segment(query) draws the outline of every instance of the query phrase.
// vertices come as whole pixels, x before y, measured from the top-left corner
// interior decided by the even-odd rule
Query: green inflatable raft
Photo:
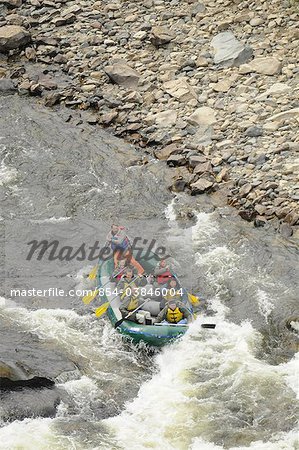
[[[182,336],[188,328],[188,325],[155,324],[151,325],[140,324],[125,319],[116,329],[121,334],[137,343],[142,341],[151,346],[160,347],[165,345]],[[98,278],[98,283],[101,301],[103,303],[108,301],[111,302],[107,312],[108,317],[113,326],[123,317],[119,309],[120,303],[120,298],[113,293],[116,285],[109,280],[114,270],[114,265],[113,258],[105,261],[99,261]],[[159,262],[159,258],[153,253],[138,256],[135,252],[134,256],[144,268],[147,274],[153,273],[154,269]],[[150,300],[140,309],[152,312],[150,316],[154,319],[158,312],[157,307],[161,305],[155,300]],[[186,290],[183,289],[183,293],[182,300],[187,306],[191,308]]]

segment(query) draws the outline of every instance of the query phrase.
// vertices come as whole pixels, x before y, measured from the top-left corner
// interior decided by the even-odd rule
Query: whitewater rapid
[[[4,298],[0,304],[1,313],[11,324],[36,334],[40,339],[50,342],[79,366],[79,372],[64,380],[58,380],[59,387],[65,390],[72,400],[71,405],[60,403],[56,418],[35,418],[4,424],[0,430],[0,448],[7,450],[70,450],[122,449],[143,450],[150,449],[181,450],[246,450],[295,450],[298,444],[296,424],[298,389],[298,353],[288,361],[271,365],[266,356],[262,357],[263,336],[246,317],[234,324],[230,319],[232,294],[242,309],[252,304],[261,320],[267,322],[288,287],[284,285],[284,280],[275,280],[265,267],[247,263],[252,256],[244,236],[235,247],[236,239],[226,236],[216,214],[196,213],[196,224],[190,229],[180,229],[175,219],[175,201],[165,211],[169,224],[169,240],[173,246],[192,236],[195,270],[200,274],[191,291],[203,295],[208,306],[215,314],[210,317],[199,316],[182,339],[153,356],[147,354],[137,347],[125,345],[107,321],[95,319],[92,315],[61,309],[50,309],[27,310]],[[103,419],[97,414],[103,403],[110,404],[110,415]],[[202,321],[217,323],[216,330],[207,330],[200,327]],[[76,282],[83,286],[85,269],[77,274]],[[122,397],[122,393],[132,388],[131,395]],[[121,397],[123,401],[121,408],[117,402]],[[205,278],[206,287],[200,282]]]

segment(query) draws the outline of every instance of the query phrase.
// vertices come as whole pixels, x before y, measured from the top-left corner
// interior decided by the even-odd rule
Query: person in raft
[[[136,309],[142,304],[139,298],[138,292],[138,288],[136,286],[132,288],[132,284],[130,287],[132,289],[123,292],[121,296],[121,303],[120,308],[119,308],[123,318],[125,318],[128,314]],[[138,313],[138,309],[128,317],[128,321],[129,320],[133,322],[136,322],[136,314]]]
[[[158,315],[156,322],[165,324],[169,323],[170,324],[176,324],[181,325],[186,324],[190,322],[192,317],[190,312],[182,302],[175,300],[171,300],[162,310]]]
[[[169,266],[166,261],[165,259],[162,259],[157,265],[154,270],[154,274],[156,281],[157,285],[159,286],[166,284],[172,276]]]
[[[135,260],[132,253],[130,241],[125,231],[125,227],[115,224],[111,224],[111,230],[107,236],[107,241],[110,245],[113,252],[114,266],[117,267],[118,261],[120,259],[126,258],[128,264],[132,264],[136,269],[139,275],[143,275],[144,271],[143,267]]]
[[[167,288],[166,294],[162,296],[165,302],[165,303],[169,303],[171,300],[180,301],[181,301],[182,296],[181,291],[182,293],[182,290],[179,285],[176,279],[175,278],[171,278],[168,283]]]
[[[131,267],[127,267],[124,273],[120,279],[117,285],[117,289],[120,294],[122,295],[126,290],[131,291],[139,286],[140,282],[140,278],[134,275],[133,269]]]
[[[118,283],[124,275],[125,272],[127,268],[126,266],[127,264],[127,260],[125,259],[120,259],[117,263],[117,265],[114,270],[110,278],[111,281],[114,282]]]

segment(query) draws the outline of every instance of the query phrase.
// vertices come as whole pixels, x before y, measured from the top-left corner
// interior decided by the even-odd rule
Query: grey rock
[[[7,78],[2,78],[4,79],[0,79],[0,94],[12,94],[17,91],[17,90],[12,80]]]
[[[193,168],[199,164],[204,164],[207,160],[205,156],[201,155],[192,155],[188,157],[189,161],[189,165],[192,169]]]
[[[280,225],[279,231],[280,233],[283,237],[288,238],[292,236],[293,235],[293,231],[291,226],[289,224],[285,223],[284,223]]]
[[[282,68],[282,63],[277,59],[273,57],[260,57],[256,58],[248,64],[244,64],[244,66],[240,67],[240,73],[246,74],[247,73],[254,72],[265,75],[269,75],[271,76],[280,73]]]
[[[0,27],[0,52],[6,53],[10,50],[21,48],[25,46],[31,40],[31,36],[29,32],[23,28],[19,26],[13,25],[7,25],[9,26]]]
[[[201,194],[212,188],[213,184],[213,182],[208,179],[204,178],[200,178],[200,179],[190,185],[191,191],[191,195]]]
[[[140,76],[140,75],[137,71],[133,69],[124,62],[120,62],[112,65],[106,66],[104,70],[111,80],[115,83],[124,87],[132,89],[136,89]]]
[[[5,4],[14,8],[16,7],[20,7],[22,4],[22,0],[0,0],[0,4]]]
[[[249,183],[247,183],[241,187],[239,191],[240,196],[243,197],[247,195],[252,189],[252,185]]]
[[[245,132],[245,135],[249,137],[256,137],[261,136],[263,135],[263,131],[262,127],[256,126],[252,126],[248,128],[247,128]]]
[[[188,83],[186,77],[182,77],[177,79],[168,81],[163,84],[163,88],[168,94],[182,102],[187,102],[198,97],[195,91],[192,86]]]
[[[76,15],[71,13],[72,14],[68,14],[62,17],[53,18],[52,23],[57,27],[65,25],[74,23],[76,19]]]
[[[194,5],[191,10],[191,17],[204,12],[206,8],[204,4],[200,3],[198,3]]]
[[[252,54],[252,50],[250,47],[246,46],[236,39],[232,32],[228,31],[217,34],[212,40],[211,43],[215,51],[214,59],[214,63],[217,64],[230,67],[233,66],[238,66],[242,64],[251,58]]]
[[[213,172],[211,163],[209,162],[211,161],[207,161],[207,162],[196,165],[194,169],[194,174],[202,175],[203,173],[207,173],[207,172],[211,173]]]
[[[186,164],[186,159],[184,155],[180,154],[171,154],[167,160],[167,165],[171,166],[172,167],[181,166],[185,164]]]
[[[179,149],[176,145],[177,144],[171,144],[167,146],[160,149],[156,149],[154,152],[156,158],[160,160],[166,160],[168,159],[170,155],[179,153],[180,150]]]
[[[151,29],[152,34],[151,39],[151,43],[157,47],[164,45],[168,43],[175,38],[175,35],[170,31],[164,27],[158,26],[156,26]]]

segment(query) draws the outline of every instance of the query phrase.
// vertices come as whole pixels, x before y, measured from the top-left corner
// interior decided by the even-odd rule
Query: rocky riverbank
[[[145,153],[142,163],[152,156],[165,161],[171,173],[170,189],[176,192],[186,191],[193,195],[209,192],[214,193],[238,208],[240,216],[260,226],[269,221],[286,237],[299,237],[299,188],[298,184],[299,162],[299,142],[297,134],[299,117],[298,90],[298,7],[285,1],[232,2],[228,0],[201,3],[191,0],[145,0],[137,2],[117,1],[82,1],[0,0],[0,91],[36,96],[49,107],[61,104],[73,109],[89,110],[82,115],[82,120],[91,124],[109,127],[113,133],[143,148]]]

